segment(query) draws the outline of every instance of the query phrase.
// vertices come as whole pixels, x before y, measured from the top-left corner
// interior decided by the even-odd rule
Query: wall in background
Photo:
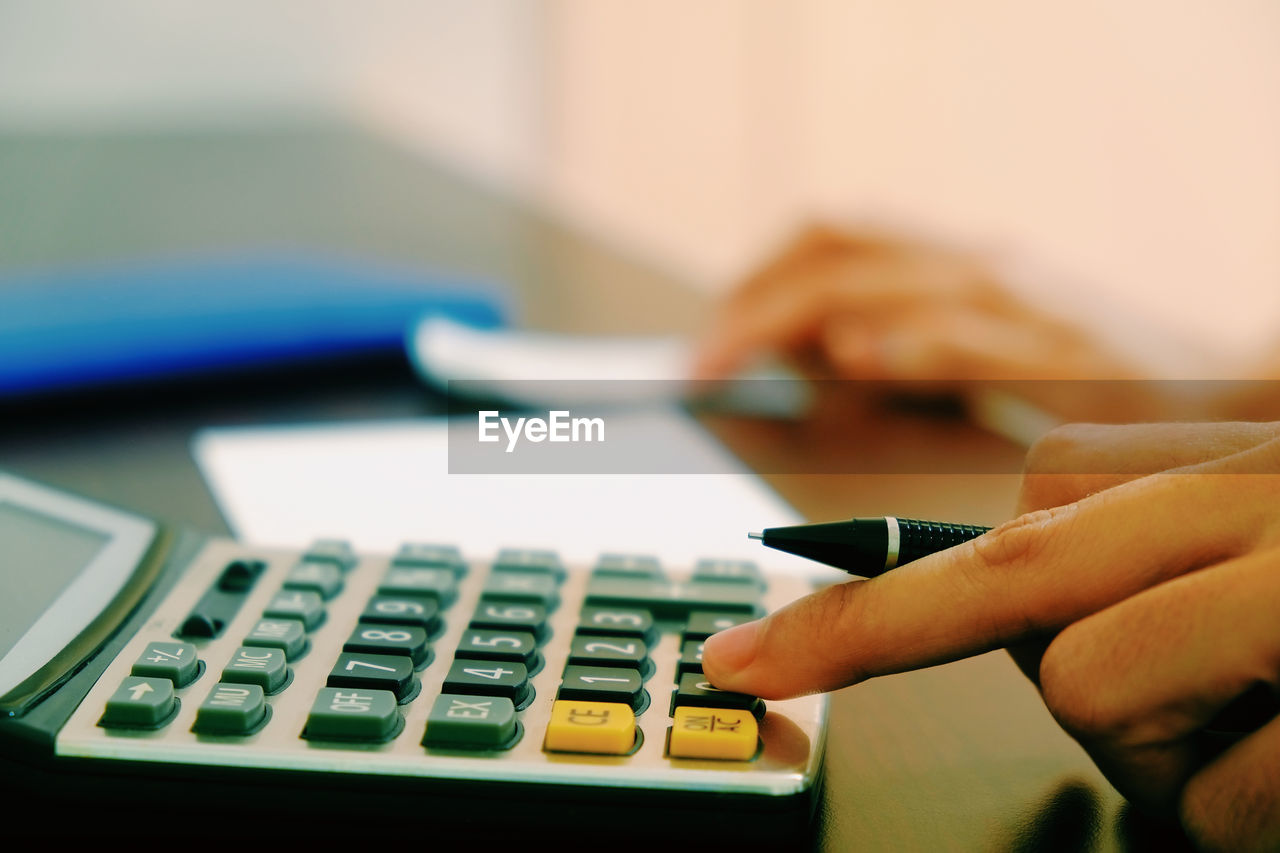
[[[861,0],[706,0],[693,4],[664,0],[420,0],[225,2],[215,8],[187,0],[122,0],[108,5],[62,0],[11,0],[0,7],[0,125],[209,123],[334,112],[357,116],[486,180],[535,197],[559,214],[708,288],[727,288],[802,221],[816,215],[889,221],[974,244],[1019,249],[1079,284],[1068,293],[1051,277],[1024,285],[1122,332],[1140,321],[1236,356],[1254,351],[1280,334],[1280,7],[1270,0],[1019,3],[1012,0],[904,0],[890,4]]]

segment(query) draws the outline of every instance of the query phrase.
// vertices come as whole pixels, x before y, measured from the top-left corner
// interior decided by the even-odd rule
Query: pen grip
[[[981,535],[991,529],[984,526],[898,518],[899,544],[897,564],[901,565],[932,553],[946,549]]]

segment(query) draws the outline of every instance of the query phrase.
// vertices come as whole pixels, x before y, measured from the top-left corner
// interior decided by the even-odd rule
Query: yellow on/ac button
[[[606,754],[626,754],[632,751],[635,741],[635,716],[628,704],[565,700],[557,700],[553,704],[544,744],[546,750],[555,751]]]
[[[751,711],[680,706],[675,711],[668,751],[669,757],[747,760],[755,755],[758,744],[758,725]]]

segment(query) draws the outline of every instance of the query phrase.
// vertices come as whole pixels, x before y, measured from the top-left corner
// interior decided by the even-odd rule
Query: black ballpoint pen
[[[766,546],[811,559],[863,577],[873,577],[900,565],[980,536],[991,528],[981,526],[909,519],[886,516],[768,528],[760,533],[748,533],[750,538],[760,540]]]

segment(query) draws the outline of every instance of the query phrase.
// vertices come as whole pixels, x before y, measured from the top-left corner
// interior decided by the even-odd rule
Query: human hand
[[[1006,647],[1039,688],[1050,713],[1083,746],[1124,797],[1146,810],[1178,817],[1193,840],[1209,849],[1280,849],[1280,717],[1236,740],[1209,733],[1240,697],[1262,693],[1274,709],[1280,665],[1280,424],[1224,423],[1062,427],[1032,447],[1020,497],[1020,517],[966,544],[923,558],[871,580],[835,584],[765,618],[712,636],[704,644],[703,669],[714,686],[770,699],[836,689],[880,675],[932,665]]]
[[[701,344],[693,374],[699,379],[722,379],[761,354],[773,354],[801,361],[806,368],[837,378],[928,381],[1129,378],[1132,370],[1082,330],[1016,299],[977,257],[888,235],[856,233],[820,226],[809,229],[753,275],[726,301]]]

